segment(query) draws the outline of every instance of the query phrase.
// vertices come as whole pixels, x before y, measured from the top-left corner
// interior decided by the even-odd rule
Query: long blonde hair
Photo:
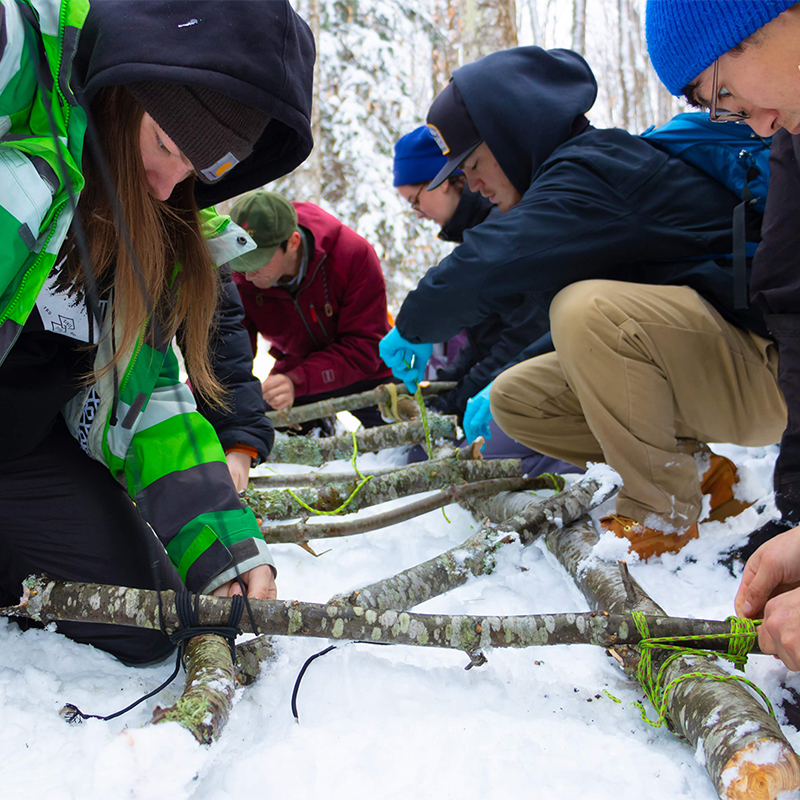
[[[124,321],[121,340],[117,340],[113,359],[90,376],[93,380],[115,366],[124,355],[133,348],[152,311],[162,332],[172,338],[180,327],[182,351],[193,388],[211,402],[220,403],[225,393],[212,372],[208,343],[219,295],[219,277],[201,232],[194,195],[194,178],[189,178],[177,185],[167,201],[160,201],[150,194],[140,151],[139,132],[144,110],[122,86],[102,88],[92,102],[92,112],[119,204],[132,241],[136,261],[132,259],[117,224],[110,200],[101,183],[99,169],[87,146],[84,152],[83,167],[86,183],[78,203],[96,284],[102,289],[113,289],[112,318]],[[76,247],[69,249],[65,275],[74,285],[85,288],[87,278]]]

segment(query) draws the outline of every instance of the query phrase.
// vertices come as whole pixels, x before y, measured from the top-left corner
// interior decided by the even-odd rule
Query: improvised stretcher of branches
[[[388,513],[334,523],[281,525],[262,528],[271,540],[306,542],[308,538],[343,535],[394,523],[457,500],[486,522],[461,545],[408,570],[319,604],[296,601],[249,601],[260,635],[236,648],[236,665],[224,638],[204,633],[188,641],[186,689],[174,707],[154,710],[153,722],[176,720],[206,744],[218,737],[227,719],[237,682],[246,685],[256,679],[262,664],[275,657],[270,636],[303,636],[460,649],[469,655],[471,666],[485,662],[484,649],[582,643],[605,647],[627,674],[637,677],[667,726],[705,754],[705,765],[719,796],[731,800],[776,800],[782,792],[800,792],[800,763],[775,720],[743,684],[713,660],[712,651],[726,651],[732,639],[746,639],[749,648],[754,645],[754,629],[734,631],[732,622],[671,618],[650,599],[622,565],[605,562],[592,554],[599,535],[585,514],[611,496],[619,486],[587,477],[546,499],[519,491],[498,491],[522,482],[519,463],[464,461],[449,457],[412,467],[386,470],[363,487],[359,508],[436,487],[443,491]],[[517,617],[414,614],[410,609],[477,576],[493,572],[498,549],[513,543],[528,545],[542,537],[584,594],[592,610],[585,613],[526,615]],[[172,592],[161,593],[163,615],[160,620],[156,591],[63,582],[31,577],[21,604],[0,610],[0,615],[130,625],[172,631],[178,623]],[[352,436],[315,440],[288,436],[274,458],[312,465],[353,455]],[[318,488],[316,476],[288,476],[263,480],[270,490],[287,485],[311,487],[300,494],[307,506],[327,507],[353,488],[353,477],[322,474],[329,484]],[[421,423],[403,423],[365,431],[356,442],[361,452],[420,442],[424,436]],[[227,619],[230,600],[203,595],[197,600],[200,624],[221,625]],[[295,508],[271,490],[261,500],[273,515],[295,513]],[[690,653],[659,650],[658,636],[671,640],[693,636]],[[431,415],[433,436],[455,438],[455,421]],[[527,484],[552,489],[550,479]],[[252,627],[244,617],[242,630]]]

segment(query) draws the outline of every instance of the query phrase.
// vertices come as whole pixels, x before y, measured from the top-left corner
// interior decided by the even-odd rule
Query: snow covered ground
[[[69,701],[87,713],[110,714],[157,686],[170,673],[174,661],[146,669],[129,669],[102,653],[45,630],[24,632],[0,619],[0,790],[3,800],[22,798],[116,798],[333,800],[415,798],[454,800],[609,798],[624,800],[687,798],[712,800],[717,795],[691,747],[665,730],[649,727],[630,704],[643,694],[598,647],[578,646],[491,651],[487,665],[466,672],[467,656],[457,652],[354,644],[342,646],[310,665],[299,693],[300,725],[291,718],[290,699],[295,679],[306,658],[328,645],[325,640],[280,640],[278,658],[255,685],[240,692],[228,726],[217,744],[203,748],[174,723],[144,728],[155,703],[172,704],[181,690],[182,677],[160,695],[119,719],[68,726],[57,713]],[[335,594],[379,579],[429,558],[465,539],[476,520],[458,507],[447,508],[447,518],[439,511],[389,529],[343,539],[313,542],[319,559],[292,545],[275,546],[280,597],[323,602]],[[678,554],[630,567],[637,580],[670,614],[714,618],[729,616],[738,580],[716,563],[718,555],[775,512],[768,494],[775,448],[751,449],[716,447],[740,465],[745,496],[765,500],[728,524],[704,523],[699,538]],[[553,557],[539,544],[526,548],[510,546],[501,551],[498,570],[418,608],[425,612],[515,614],[587,610],[586,602]],[[800,689],[800,679],[771,657],[752,657],[746,673],[778,704],[789,685]],[[362,470],[399,461],[398,451],[359,459]],[[784,724],[788,740],[800,751],[800,732]],[[604,689],[623,701],[618,705],[603,694]]]

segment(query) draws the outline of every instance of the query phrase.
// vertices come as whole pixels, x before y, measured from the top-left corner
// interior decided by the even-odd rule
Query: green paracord
[[[313,514],[320,515],[337,515],[343,512],[367,482],[371,480],[374,476],[364,476],[360,471],[356,464],[357,452],[357,443],[355,430],[352,432],[353,442],[353,453],[351,462],[356,474],[360,481],[346,500],[337,508],[331,511],[324,511],[315,509],[307,504],[290,489],[287,490],[291,497],[302,507]]]
[[[773,706],[763,691],[745,676],[733,675],[722,676],[706,672],[687,673],[672,680],[666,686],[662,686],[665,671],[671,662],[688,654],[703,656],[715,655],[730,661],[739,669],[743,669],[749,654],[755,645],[758,636],[756,627],[762,620],[748,620],[736,617],[728,617],[732,632],[723,636],[729,640],[729,648],[727,654],[681,646],[675,643],[709,638],[700,635],[654,638],[650,637],[645,615],[639,611],[631,611],[634,622],[643,639],[638,644],[641,654],[637,672],[637,677],[654,709],[659,713],[656,721],[650,720],[641,702],[632,703],[640,709],[642,719],[650,725],[657,728],[664,724],[668,694],[678,684],[686,680],[699,678],[723,682],[736,681],[746,684],[761,698],[770,714],[775,717]],[[654,680],[652,672],[652,654],[657,649],[677,651],[663,662]]]
[[[433,449],[427,412],[423,399],[421,386],[417,382],[417,388],[414,396],[418,403],[425,436],[429,459],[433,459]]]

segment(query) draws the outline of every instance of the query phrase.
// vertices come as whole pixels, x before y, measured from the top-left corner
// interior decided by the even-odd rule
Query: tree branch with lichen
[[[261,526],[262,537],[269,543],[305,543],[312,539],[342,537],[367,532],[394,525],[477,495],[518,489],[541,488],[539,479],[505,478],[450,487],[431,496],[414,501],[389,511],[368,516],[332,522],[325,521],[317,523],[302,522],[291,524]]]
[[[391,402],[391,394],[387,384],[368,391],[343,397],[325,399],[314,403],[293,407],[280,411],[270,411],[265,415],[278,427],[289,427],[320,418],[335,416],[338,412],[358,410],[377,405],[385,405]],[[407,420],[416,419],[419,415],[419,408],[416,400],[403,384],[394,385],[401,417]],[[451,389],[455,386],[455,382],[428,382],[423,381],[421,385],[423,397],[435,396]]]
[[[422,462],[372,478],[357,491],[344,510],[348,513],[402,497],[456,485],[461,485],[499,478],[523,478],[522,465],[520,459],[502,459],[486,461],[465,461],[447,459],[440,462]],[[327,480],[320,488],[299,489],[291,492],[279,489],[267,490],[246,489],[244,499],[259,518],[272,520],[285,519],[307,515],[306,505],[320,512],[331,512],[341,507],[356,490],[362,480],[356,475],[344,481]],[[563,489],[564,480],[554,476],[533,479],[525,486],[529,489]]]
[[[391,609],[380,612],[355,606],[310,603],[291,600],[263,600],[250,598],[251,612],[261,634],[376,642],[473,651],[479,648],[504,647],[518,648],[563,644],[590,644],[604,647],[637,643],[642,640],[630,615],[598,612],[508,616],[444,615],[417,614]],[[0,616],[26,617],[44,622],[55,620],[123,625],[158,630],[163,619],[163,630],[170,635],[180,628],[173,591],[162,591],[160,615],[158,593],[152,590],[84,583],[58,581],[32,576],[24,582],[25,594],[20,605],[0,609]],[[653,616],[647,620],[652,635],[670,637],[688,635],[701,637],[702,644],[715,649],[728,649],[718,640],[731,632],[728,622]],[[203,626],[225,626],[230,610],[231,599],[201,594],[197,604],[199,624]],[[245,632],[251,632],[249,618],[243,617],[239,625]]]
[[[268,462],[275,463],[299,464],[310,466],[318,466],[329,461],[350,459],[353,455],[353,435],[343,435],[313,439],[305,436],[281,436],[276,438]],[[418,444],[425,441],[425,432],[422,422],[404,422],[357,431],[355,435],[357,453],[375,452],[388,448]],[[429,415],[429,421],[432,440],[443,439],[455,440],[457,436],[457,422],[455,417],[435,415]]]
[[[464,584],[471,577],[494,572],[496,562],[495,555],[502,546],[520,541],[527,545],[551,531],[558,531],[563,525],[581,517],[590,509],[608,499],[618,488],[613,483],[600,492],[600,485],[592,479],[584,478],[568,489],[551,497],[544,499],[521,493],[489,494],[489,502],[494,496],[506,497],[514,513],[508,513],[506,523],[499,528],[485,525],[459,545],[427,561],[372,584],[335,597],[330,602],[350,604],[376,609],[396,608],[409,609]],[[472,500],[467,504],[482,507],[481,503]]]

